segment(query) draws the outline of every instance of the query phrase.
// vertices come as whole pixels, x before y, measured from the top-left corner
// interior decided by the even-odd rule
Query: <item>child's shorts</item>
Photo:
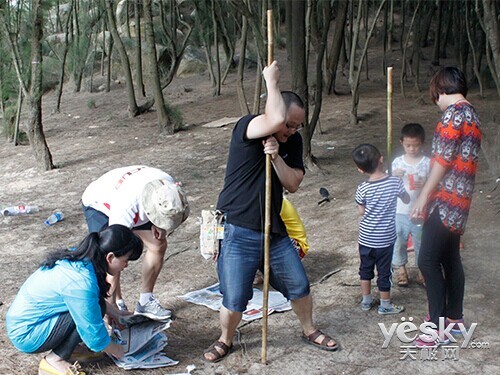
[[[379,291],[386,292],[391,290],[391,283],[392,269],[391,264],[394,244],[383,248],[375,248],[369,247],[359,244],[360,263],[359,274],[361,280],[372,280],[374,277],[374,269],[376,265],[378,275],[377,284]]]

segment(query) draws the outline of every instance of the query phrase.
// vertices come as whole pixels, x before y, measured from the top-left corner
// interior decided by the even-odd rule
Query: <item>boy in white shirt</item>
[[[413,245],[415,253],[415,261],[417,269],[418,267],[418,258],[420,247],[422,231],[422,223],[414,220],[410,220],[410,213],[413,206],[419,195],[424,184],[428,177],[430,169],[430,159],[422,153],[422,147],[425,140],[425,131],[421,125],[416,123],[409,123],[402,127],[400,141],[404,150],[404,155],[395,158],[392,164],[392,175],[403,179],[404,185],[410,196],[410,203],[407,204],[398,199],[396,214],[396,221],[397,239],[394,248],[392,263],[394,268],[399,268],[397,283],[399,287],[407,287],[409,281],[406,266],[408,262],[407,247],[409,235],[412,236]],[[425,284],[422,275],[419,270],[416,282],[420,284]]]

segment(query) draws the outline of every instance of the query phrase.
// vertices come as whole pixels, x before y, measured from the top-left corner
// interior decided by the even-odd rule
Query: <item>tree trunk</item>
[[[125,76],[127,92],[128,102],[128,109],[129,117],[134,117],[140,114],[139,112],[139,108],[136,101],[130,65],[127,53],[124,45],[118,33],[114,16],[114,9],[112,0],[104,0],[106,5],[107,16],[108,22],[108,27],[112,35],[114,43],[116,44],[120,57],[123,72]]]
[[[14,146],[18,146],[18,138],[20,122],[22,108],[24,96],[23,95],[22,87],[20,86],[19,85],[18,95],[15,124],[13,138]]]
[[[102,49],[101,58],[100,71],[102,78],[104,75],[104,65],[106,53],[105,54],[106,48],[106,33],[105,22],[105,18],[103,18],[102,21],[102,40],[101,51]]]
[[[95,64],[96,66],[97,47],[98,33],[100,32],[96,28],[94,46],[92,60],[91,62],[90,75],[89,92],[92,93],[93,91],[93,79]]]
[[[56,3],[56,19],[55,32],[58,33],[62,30],[62,28],[60,16],[59,12],[60,2],[61,1],[57,0]]]
[[[448,42],[450,39],[452,31],[452,12],[454,5],[452,2],[447,2],[446,5],[448,9],[448,11],[444,11],[444,15],[445,13],[446,15],[445,19],[446,21],[445,27],[443,28],[445,32],[444,33],[442,42],[440,42],[441,46],[440,57],[443,58],[447,58],[447,52]]]
[[[293,33],[292,16],[291,18],[292,10],[292,1],[285,1],[285,14],[286,36],[286,52],[287,50],[288,61],[292,60],[291,59],[292,52],[293,36],[292,31]]]
[[[359,81],[362,68],[362,63],[364,59],[367,52],[369,42],[371,38],[379,16],[387,0],[382,0],[376,13],[369,31],[367,35],[363,49],[360,57],[358,63],[358,67],[356,71],[354,71],[354,62],[351,63],[350,76],[350,81],[352,97],[351,124],[357,124],[357,110],[359,99]],[[355,44],[357,37],[353,39],[352,48],[351,59],[355,60]],[[359,33],[359,25],[360,19],[357,20],[358,23],[356,27]],[[360,11],[358,11],[358,17],[360,18]],[[361,0],[359,5],[361,8]]]
[[[364,14],[363,20],[364,18],[365,42],[368,38],[368,33],[369,15],[370,17],[369,10],[369,2],[364,2]],[[366,80],[369,80],[369,68],[368,57],[368,53],[366,53],[365,56],[364,64],[366,73]],[[360,64],[363,65],[363,62]]]
[[[112,35],[109,39],[107,57],[107,67],[106,88],[106,92],[110,92],[111,81],[112,77],[112,59],[113,47],[114,41],[113,43],[113,39]]]
[[[390,4],[388,13],[387,32],[387,40],[386,38],[387,44],[387,49],[390,53],[392,50],[393,35],[394,25],[394,0],[390,0]],[[384,75],[385,73],[385,68],[384,66]]]
[[[88,53],[91,42],[91,27],[88,25],[82,30],[80,23],[79,16],[80,12],[89,12],[89,3],[83,3],[84,9],[80,10],[80,2],[75,0],[73,3],[74,11],[72,12],[74,23],[74,31],[75,35],[74,40],[74,60],[73,78],[75,86],[74,88],[74,92],[80,92],[85,68],[88,56]]]
[[[408,45],[411,35],[412,28],[422,0],[419,0],[415,9],[412,17],[407,35],[406,40],[403,46],[402,53],[403,53],[402,60],[401,78],[400,80],[402,96],[405,97],[407,96],[405,94],[404,83],[406,79],[406,67],[408,63],[407,61],[407,57],[406,57]]]
[[[359,33],[361,23],[362,1],[363,0],[359,0],[358,5],[358,10],[356,20],[356,24],[353,29],[349,62],[349,83],[351,90],[352,103],[351,108],[351,118],[350,122],[354,125],[358,122],[357,114],[357,110],[358,102],[359,98],[355,80],[356,75],[355,74],[356,53]],[[358,70],[360,70],[362,66],[358,66]]]
[[[423,37],[422,34],[424,30],[425,26],[422,21],[418,16],[417,19],[414,35],[413,42],[413,47],[411,61],[411,66],[413,70],[412,73],[415,77],[415,88],[417,92],[420,92],[419,79],[420,81],[420,60],[422,56],[421,47]],[[426,9],[421,9],[424,11]]]
[[[183,55],[193,31],[193,28],[179,16],[180,13],[178,7],[178,3],[175,1],[170,1],[170,14],[177,14],[177,17],[171,17],[171,25],[168,27],[164,13],[163,6],[160,7],[161,26],[164,34],[167,38],[169,43],[168,51],[171,58],[171,63],[167,73],[161,75],[162,83],[162,90],[164,90],[172,81],[177,71]],[[183,40],[181,42],[177,36],[178,26],[179,22],[187,31],[184,32]]]
[[[134,1],[134,14],[135,20],[136,54],[136,82],[139,90],[143,97],[147,96],[146,95],[145,88],[143,81],[142,65],[141,36],[140,14],[139,5],[139,1]]]
[[[70,4],[70,9],[67,18],[64,31],[65,32],[65,36],[63,48],[61,66],[60,77],[58,86],[56,94],[56,104],[54,109],[54,113],[59,113],[60,111],[61,100],[63,91],[63,87],[65,74],[65,70],[66,62],[69,46],[69,26],[71,19],[71,15],[74,7]]]
[[[128,0],[125,0],[125,18],[126,34],[129,39],[131,38],[130,23],[129,5],[130,5]]]
[[[405,26],[406,20],[406,0],[401,0],[401,12],[400,31],[400,35],[399,39],[400,43],[400,50],[403,51],[404,47],[404,41],[403,43],[404,37]]]
[[[464,17],[464,13],[461,7],[454,7],[453,18],[455,22],[454,25],[455,26],[454,33],[455,54],[460,68],[464,73],[467,78],[468,75],[467,65],[468,55],[468,45],[465,34],[463,31],[465,27]],[[461,5],[464,6],[463,2]]]
[[[468,41],[471,49],[473,64],[472,68],[477,80],[479,85],[481,99],[484,97],[483,88],[480,71],[480,65],[478,65],[478,60],[476,55],[474,42],[471,35],[471,13],[469,9],[469,5],[467,2],[465,5],[465,27]]]
[[[3,64],[0,63],[0,112],[1,118],[5,120],[5,109],[4,96],[3,87],[4,83],[3,82],[3,70],[4,68]]]
[[[237,88],[238,98],[240,106],[242,116],[250,113],[250,112],[245,94],[243,84],[244,69],[245,65],[246,53],[247,40],[248,28],[248,21],[246,16],[242,16],[242,26],[240,46],[240,56],[238,64],[237,79]]]
[[[262,59],[259,52],[258,53],[258,61],[256,71],[256,81],[254,91],[252,110],[253,115],[254,114],[258,114],[259,113],[260,103],[260,97],[262,89],[262,73],[263,69],[262,64]]]
[[[482,0],[483,8],[483,21],[485,33],[490,46],[491,46],[492,56],[492,68],[493,66],[492,74],[494,78],[499,96],[500,96],[500,33],[498,21],[497,6],[497,2],[494,0]],[[478,7],[476,2],[476,11]]]
[[[436,10],[436,5],[434,1],[427,1],[426,4],[427,5],[424,11],[425,16],[420,22],[420,40],[419,47],[424,48],[428,46],[428,36],[432,21],[434,20],[434,14]]]
[[[291,10],[292,24],[292,34],[294,38],[294,41],[291,46],[291,59],[290,63],[291,67],[291,86],[292,90],[301,97],[304,102],[306,115],[305,118],[305,124],[307,127],[308,121],[308,92],[307,77],[306,54],[306,43],[305,39],[306,33],[304,16],[306,8],[306,0],[297,0],[292,2]]]
[[[335,86],[337,70],[343,41],[345,34],[345,29],[347,18],[348,0],[339,0],[337,3],[335,26],[328,61],[326,75],[326,92],[329,94],[335,93]]]
[[[32,11],[34,16],[33,23],[33,31],[31,43],[31,61],[32,65],[31,72],[31,84],[28,98],[28,137],[36,158],[39,168],[45,171],[53,169],[54,167],[51,154],[44,135],[42,121],[42,51],[43,21],[42,0],[32,0]]]
[[[216,9],[216,17],[217,23],[221,32],[221,40],[223,48],[225,53],[226,59],[226,66],[222,75],[221,81],[221,85],[223,85],[228,75],[231,68],[235,66],[234,58],[235,50],[235,46],[236,30],[233,30],[233,33],[228,32],[227,22],[228,18],[224,15],[224,11],[228,11],[221,8],[222,1],[215,1]],[[230,36],[233,35],[233,38]]]
[[[441,25],[443,16],[443,0],[437,0],[438,4],[438,11],[436,27],[434,41],[433,51],[433,55],[431,64],[435,66],[439,66],[440,54],[441,29]]]
[[[314,99],[314,108],[311,120],[305,128],[303,139],[304,143],[304,157],[306,164],[311,167],[316,164],[315,158],[312,153],[312,139],[317,124],[319,124],[319,118],[322,105],[323,83],[322,79],[323,73],[323,61],[328,40],[328,36],[331,22],[332,11],[328,2],[322,2],[322,16],[323,22],[320,29],[322,33],[321,37],[319,40],[320,44],[317,46],[316,67],[316,87]]]
[[[164,131],[168,134],[174,134],[174,126],[168,115],[166,108],[161,86],[157,63],[157,59],[153,26],[151,6],[151,0],[144,0],[144,24],[145,30],[146,52],[149,68],[149,72],[153,94],[155,99],[156,105],[158,124],[160,131]]]
[[[218,40],[219,38],[218,27],[216,19],[215,5],[214,0],[211,0],[210,5],[213,30],[214,45],[215,51],[215,87],[213,93],[214,96],[220,96],[221,92],[221,73],[220,58]]]

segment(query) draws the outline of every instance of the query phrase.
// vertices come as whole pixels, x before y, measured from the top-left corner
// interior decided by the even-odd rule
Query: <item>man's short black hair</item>
[[[410,138],[416,138],[420,139],[420,140],[423,144],[425,140],[425,131],[421,124],[415,123],[409,123],[405,125],[404,125],[402,129],[401,130],[401,134],[400,139],[402,142],[405,137]]]
[[[364,144],[357,146],[352,152],[352,156],[354,161],[358,168],[364,172],[369,174],[373,173],[377,170],[381,156],[382,156],[379,150],[374,146],[370,144]]]
[[[292,104],[296,105],[300,108],[304,108],[304,104],[301,98],[295,93],[291,91],[282,91],[281,94],[285,103],[286,109],[288,110]]]

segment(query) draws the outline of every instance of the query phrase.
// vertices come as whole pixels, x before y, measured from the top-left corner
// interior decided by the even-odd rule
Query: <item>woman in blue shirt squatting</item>
[[[18,350],[27,353],[51,352],[40,361],[39,374],[85,374],[77,363],[71,364],[69,360],[76,346],[82,341],[91,350],[95,352],[103,351],[117,358],[123,357],[124,353],[122,346],[113,342],[108,333],[102,316],[106,313],[112,318],[117,318],[120,313],[118,309],[105,301],[108,296],[109,285],[106,281],[106,274],[114,275],[126,268],[129,260],[136,260],[142,255],[143,243],[129,228],[121,225],[111,225],[100,232],[88,234],[76,249],[61,249],[49,253],[39,268],[25,281],[6,314],[6,326],[9,339]]]

